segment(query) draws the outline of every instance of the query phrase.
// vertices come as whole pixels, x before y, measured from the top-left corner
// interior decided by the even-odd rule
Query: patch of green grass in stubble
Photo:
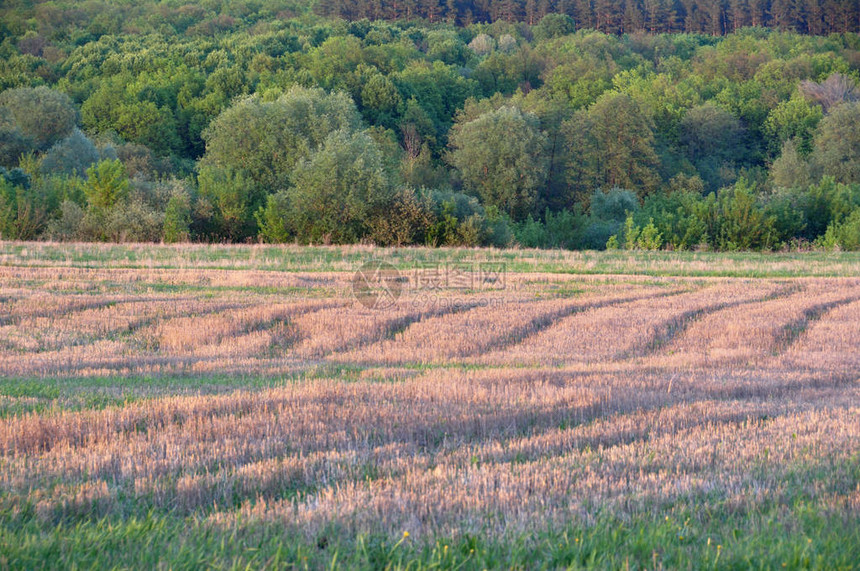
[[[144,399],[171,394],[186,394],[194,385],[179,384],[175,378],[169,380],[165,378],[108,376],[106,377],[55,377],[9,378],[0,379],[0,419],[31,413],[47,414],[53,411],[73,411],[89,409],[101,409],[113,406],[121,406]]]
[[[134,293],[196,294],[198,298],[202,295],[209,297],[221,297],[225,299],[230,299],[230,294],[234,294],[246,296],[250,294],[261,296],[278,296],[279,300],[284,297],[293,298],[300,300],[311,298],[331,298],[344,292],[335,288],[314,286],[303,287],[291,286],[251,286],[247,285],[235,286],[222,286],[187,284],[174,284],[150,282],[138,286]]]
[[[374,382],[391,382],[393,380],[362,376],[363,371],[372,367],[343,363],[332,363],[322,362],[288,374],[266,375],[197,374],[181,375],[148,375],[72,377],[22,377],[0,378],[0,419],[30,413],[48,413],[54,410],[71,411],[89,409],[101,409],[112,406],[119,406],[159,397],[221,394],[240,390],[247,391],[265,390],[310,380],[329,379],[345,382],[365,381]]]
[[[158,397],[200,394],[214,394],[236,390],[250,390],[270,388],[287,382],[293,377],[281,377],[214,375],[209,376],[119,376],[14,378],[0,379],[0,397],[8,397],[0,400],[0,418],[32,413],[48,413],[52,411],[73,411],[89,409],[101,409],[113,406],[121,406],[140,401]]]

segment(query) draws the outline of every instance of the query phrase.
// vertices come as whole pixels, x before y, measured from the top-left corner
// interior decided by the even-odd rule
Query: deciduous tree
[[[460,172],[465,186],[480,197],[486,206],[494,206],[517,220],[522,220],[531,212],[535,204],[539,190],[545,182],[548,172],[548,140],[541,130],[537,117],[508,106],[484,114],[473,120],[452,129],[450,161]]]
[[[586,111],[580,111],[564,125],[570,159],[569,180],[575,192],[582,196],[598,188],[609,189],[616,187],[634,189],[641,197],[653,190],[660,180],[657,170],[658,159],[654,146],[653,121],[634,99],[625,94],[606,93]]]

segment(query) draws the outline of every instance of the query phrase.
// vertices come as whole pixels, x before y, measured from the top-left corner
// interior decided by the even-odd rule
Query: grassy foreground
[[[799,500],[793,508],[742,514],[717,509],[704,514],[682,510],[666,510],[658,514],[643,514],[631,520],[598,515],[590,525],[571,525],[563,529],[501,540],[488,540],[480,536],[460,538],[444,537],[416,544],[407,537],[397,540],[377,535],[360,535],[349,541],[311,542],[276,525],[239,525],[233,530],[214,530],[198,521],[156,513],[113,520],[70,522],[51,528],[4,518],[0,563],[5,567],[33,569],[64,568],[265,568],[456,569],[517,568],[526,569],[589,568],[628,569],[682,568],[687,569],[856,569],[860,550],[859,520],[820,513],[820,506]]]
[[[107,515],[99,509],[48,517],[38,514],[34,503],[17,504],[7,489],[0,496],[0,567],[16,569],[108,568],[245,569],[249,568],[452,569],[520,568],[525,569],[589,568],[632,569],[682,568],[687,569],[856,569],[860,558],[860,511],[812,497],[806,489],[809,481],[821,481],[834,491],[860,483],[860,453],[844,462],[792,466],[787,472],[787,494],[776,502],[766,501],[744,509],[717,497],[692,497],[640,507],[622,516],[595,505],[582,520],[536,532],[502,537],[479,534],[435,535],[416,540],[409,536],[392,537],[385,533],[342,533],[334,523],[313,539],[285,524],[244,521],[240,516],[225,526],[212,526],[210,507],[190,515],[137,498],[126,498]],[[135,401],[133,395],[153,386],[170,395],[271,386],[278,381],[242,378],[162,378],[41,379],[5,380],[0,383],[0,394],[41,398],[40,414],[56,414],[61,410],[101,409]],[[104,387],[125,391],[121,398],[107,397]],[[774,478],[763,465],[758,467],[764,478]]]
[[[859,569],[860,553],[860,259],[856,254],[571,253],[567,252],[234,246],[72,245],[0,242],[0,569],[111,568],[578,569]],[[366,308],[353,299],[353,271],[368,259],[384,259],[404,270],[425,264],[505,262],[504,284],[443,285],[427,291],[409,280],[394,305]]]

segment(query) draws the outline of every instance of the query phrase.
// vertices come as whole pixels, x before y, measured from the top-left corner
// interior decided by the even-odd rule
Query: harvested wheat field
[[[112,567],[213,568],[256,567],[339,568],[860,568],[860,256],[845,254],[750,255],[517,252],[424,249],[108,246],[1,243],[0,248],[0,568]],[[357,267],[374,258],[395,264],[382,282],[355,280]]]

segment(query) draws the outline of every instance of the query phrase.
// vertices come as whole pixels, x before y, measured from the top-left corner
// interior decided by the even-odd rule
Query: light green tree
[[[765,121],[765,133],[769,138],[768,144],[772,153],[778,152],[787,141],[794,139],[798,152],[804,156],[808,155],[812,148],[812,141],[815,130],[823,115],[821,107],[811,104],[807,99],[797,96],[781,103],[772,110]]]
[[[88,203],[92,206],[102,209],[108,209],[114,206],[126,198],[129,192],[129,181],[123,164],[118,160],[103,160],[86,170],[87,180],[85,191]]]
[[[807,188],[812,182],[811,166],[809,160],[805,159],[797,150],[797,145],[793,139],[788,139],[783,145],[780,155],[772,164],[770,170],[770,179],[774,186],[778,188]]]
[[[653,251],[659,250],[663,244],[663,238],[659,230],[655,224],[653,218],[650,218],[648,224],[642,228],[638,236],[637,245],[638,249]]]
[[[329,134],[337,130],[356,131],[362,124],[352,98],[343,93],[328,94],[322,90],[295,87],[275,101],[268,102],[256,97],[246,98],[219,115],[203,134],[207,144],[203,163],[242,173],[267,192],[273,192],[287,187],[294,168],[299,161],[310,156],[325,141]]]

